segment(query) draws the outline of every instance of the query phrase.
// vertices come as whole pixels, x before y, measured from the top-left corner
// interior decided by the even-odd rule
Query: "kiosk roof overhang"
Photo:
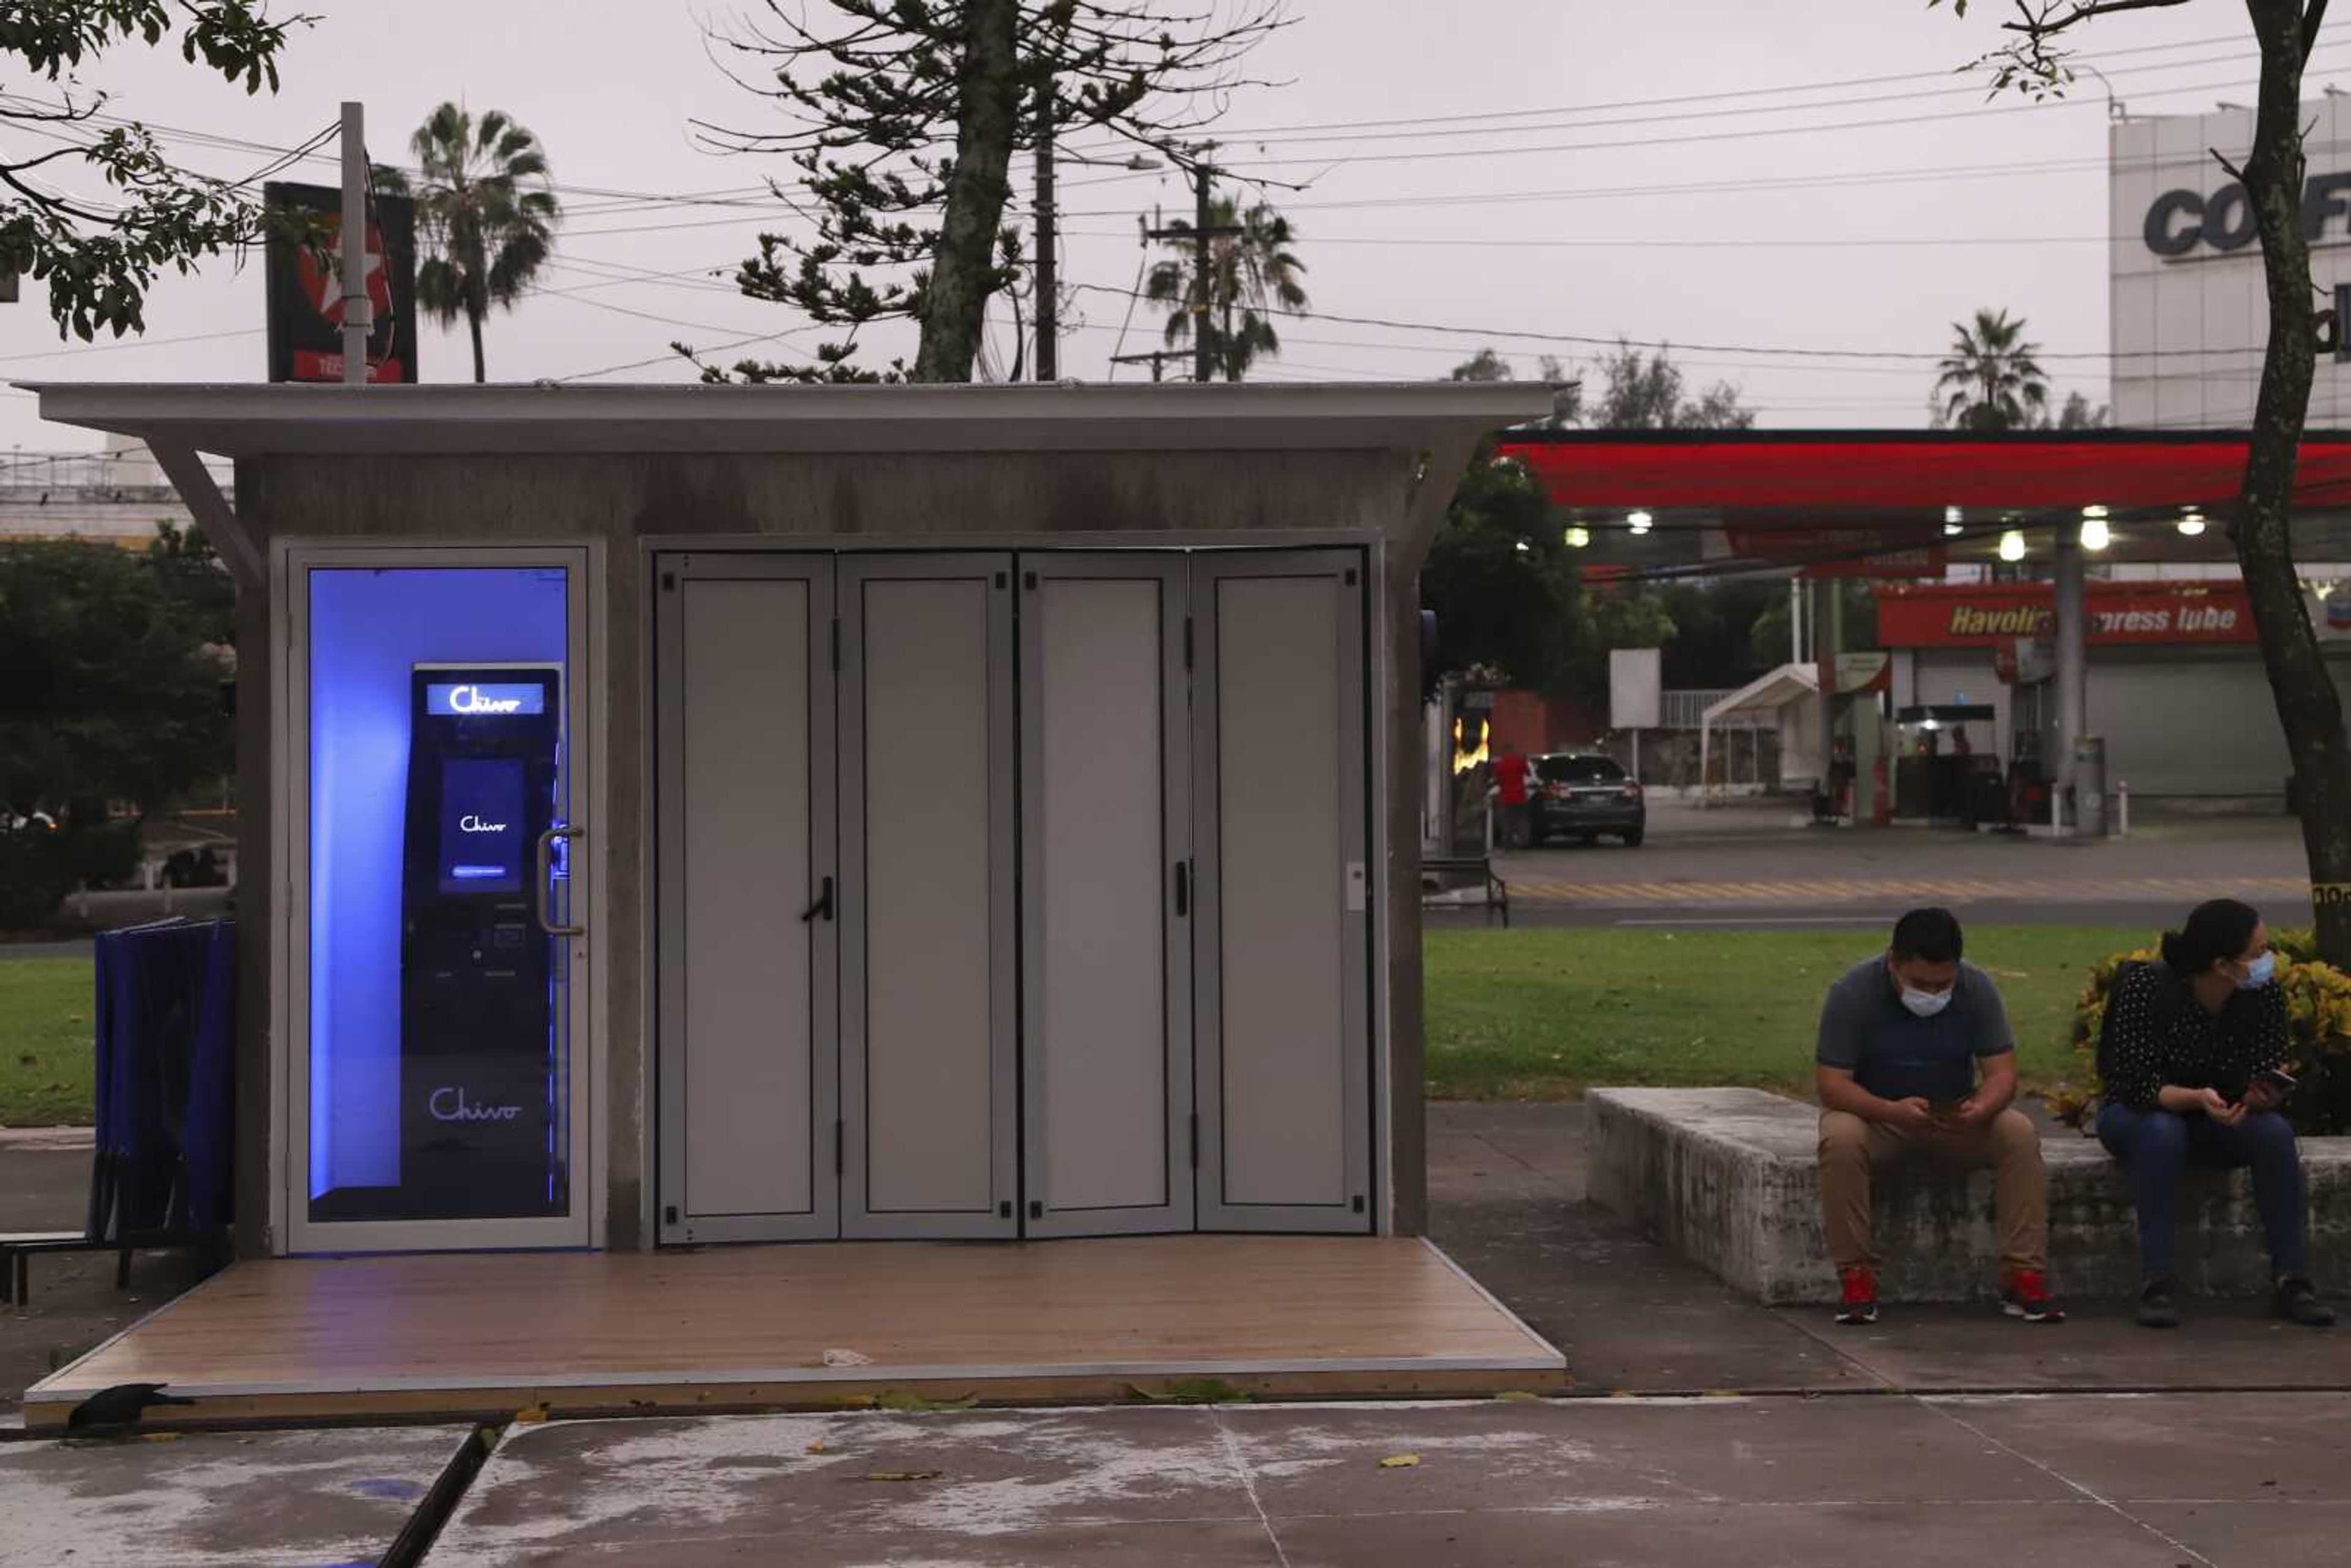
[[[357,387],[252,383],[70,383],[17,382],[38,396],[44,419],[233,458],[332,454],[681,454],[1416,450],[1483,434],[1531,415],[1542,389],[1507,383],[916,384],[850,386],[431,384]]]

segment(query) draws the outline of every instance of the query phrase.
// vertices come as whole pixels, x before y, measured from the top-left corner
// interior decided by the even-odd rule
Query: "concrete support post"
[[[2074,775],[2074,755],[2075,743],[2086,730],[2086,617],[2084,561],[2077,533],[2071,524],[2058,528],[2054,548],[2055,754],[2051,773],[2061,788],[2071,788]]]

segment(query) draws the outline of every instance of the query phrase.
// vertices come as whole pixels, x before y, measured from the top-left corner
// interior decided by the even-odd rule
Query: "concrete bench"
[[[1752,1089],[1606,1088],[1588,1094],[1591,1200],[1639,1223],[1665,1245],[1767,1304],[1834,1301],[1837,1282],[1824,1244],[1817,1186],[1817,1107]],[[2000,1267],[1990,1173],[1942,1174],[1916,1167],[1880,1182],[1876,1203],[1876,1246],[1884,1261],[1880,1286],[1889,1301],[1964,1301],[1991,1294]],[[2133,1207],[2125,1176],[2095,1141],[2066,1131],[2043,1140],[2050,1207],[2051,1286],[2064,1298],[2126,1297],[2135,1293],[2140,1281]],[[2178,1281],[2189,1294],[2252,1295],[2269,1289],[2268,1267],[2246,1172],[2191,1172],[2182,1197]],[[2304,1140],[2313,1273],[2324,1292],[2351,1295],[2351,1137]]]

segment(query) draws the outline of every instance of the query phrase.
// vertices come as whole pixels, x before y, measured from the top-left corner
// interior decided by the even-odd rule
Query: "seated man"
[[[1871,1238],[1873,1173],[1903,1158],[1924,1158],[1959,1167],[1993,1167],[2003,1256],[2004,1311],[2031,1322],[2060,1322],[2064,1315],[2044,1285],[2047,1228],[2045,1179],[2038,1134],[2025,1115],[2011,1108],[2017,1088],[2013,1039],[1999,991],[1984,971],[1962,961],[1962,933],[1949,910],[1923,907],[1900,917],[1888,951],[1855,966],[1829,988],[1819,1023],[1816,1076],[1821,1106],[1819,1160],[1826,1238],[1842,1281],[1841,1323],[1874,1323],[1879,1309]]]

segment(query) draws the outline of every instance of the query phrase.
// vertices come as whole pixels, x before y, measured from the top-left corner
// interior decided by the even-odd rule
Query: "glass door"
[[[589,976],[584,719],[584,551],[297,551],[289,556],[287,846],[290,871],[289,1236],[295,1251],[585,1244],[588,1240],[587,1073],[578,1061]]]

